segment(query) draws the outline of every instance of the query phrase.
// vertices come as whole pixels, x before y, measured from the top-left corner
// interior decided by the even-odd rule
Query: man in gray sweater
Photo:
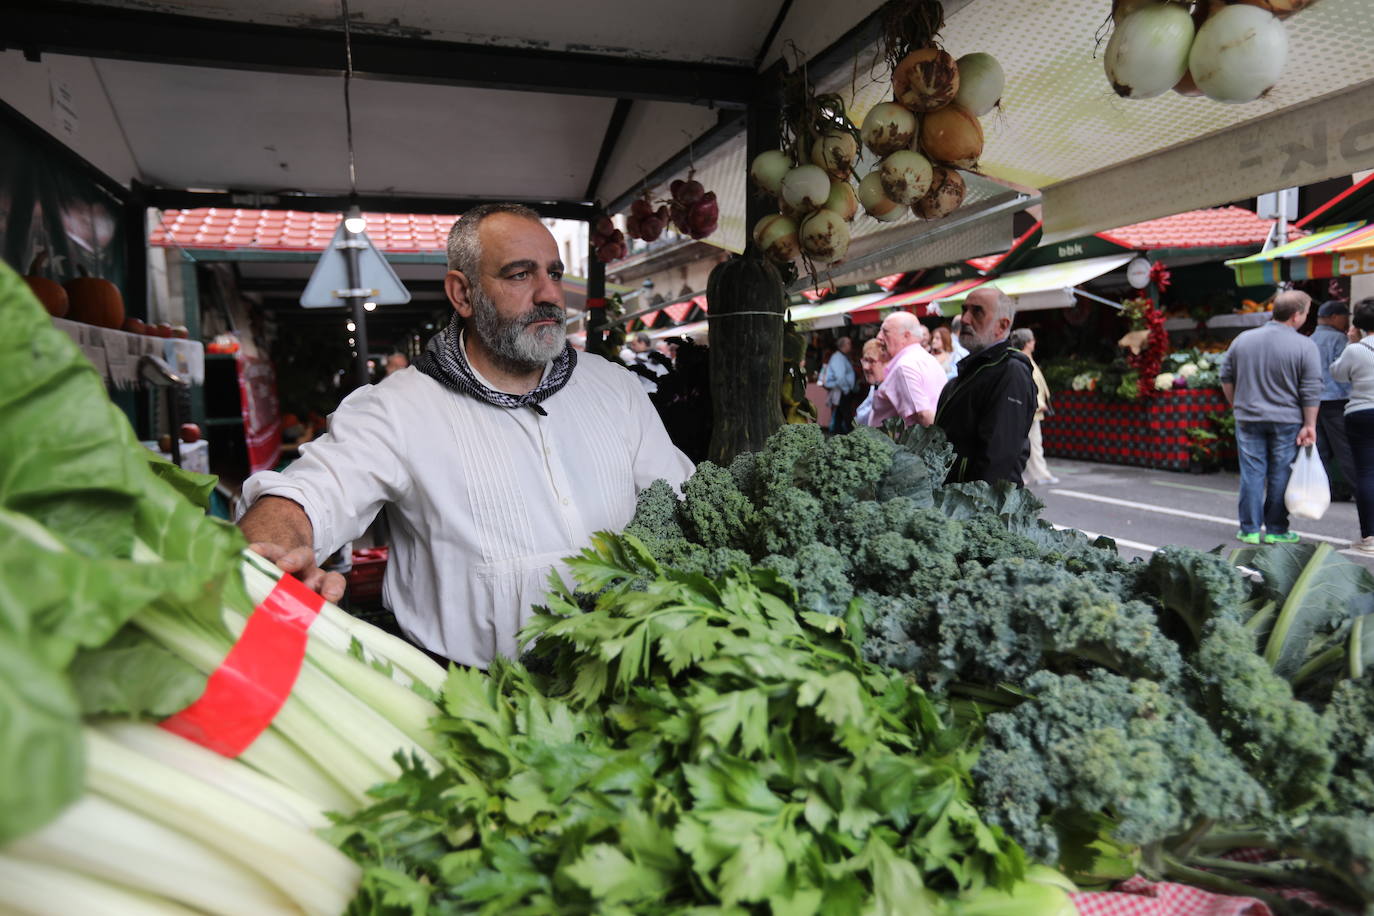
[[[1322,373],[1317,345],[1297,331],[1306,320],[1312,299],[1304,292],[1288,290],[1275,297],[1271,322],[1238,335],[1226,353],[1220,374],[1223,390],[1234,411],[1240,470],[1239,514],[1240,530],[1236,537],[1244,543],[1282,543],[1300,540],[1290,529],[1284,496],[1298,447],[1315,444],[1317,419],[1322,388]]]

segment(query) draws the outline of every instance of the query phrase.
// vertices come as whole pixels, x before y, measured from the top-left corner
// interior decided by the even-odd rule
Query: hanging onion
[[[960,106],[951,104],[940,110],[927,114],[922,120],[920,136],[920,147],[930,158],[944,164],[970,170],[975,168],[983,150],[984,140],[981,124],[973,114]]]
[[[1316,0],[1238,0],[1238,2],[1258,7],[1267,10],[1282,19],[1301,11]]]
[[[878,172],[884,194],[897,204],[910,205],[923,196],[930,187],[933,171],[930,161],[919,153],[909,150],[900,150],[881,160],[878,165]]]
[[[829,264],[842,260],[847,252],[850,236],[846,222],[836,213],[827,209],[820,209],[808,216],[799,227],[800,248],[815,260]]]
[[[1169,2],[1152,2],[1137,9],[1124,19],[1113,32],[1104,56],[1105,71],[1114,91],[1120,96],[1135,99],[1151,98],[1163,94],[1179,82],[1188,67],[1189,49],[1194,39],[1195,29],[1191,12],[1186,6]]]
[[[876,105],[869,111],[862,124],[861,133],[865,146],[879,158],[909,147],[917,131],[918,123],[916,115],[903,106],[894,102],[884,102]]]
[[[980,52],[974,52],[958,58],[959,86],[954,102],[979,117],[985,115],[998,105],[1005,87],[1005,76],[1001,65],[992,55]]]
[[[956,169],[938,166],[933,169],[932,183],[926,194],[912,205],[912,212],[917,216],[924,219],[937,219],[953,213],[962,205],[966,192],[966,184]]]
[[[832,178],[844,181],[850,176],[858,156],[858,144],[853,134],[847,131],[831,130],[826,133],[813,145],[811,159],[812,163],[820,167]]]
[[[1241,103],[1255,100],[1267,93],[1279,79],[1287,59],[1288,43],[1286,29],[1274,15],[1256,6],[1238,4],[1224,7],[1209,18],[1198,32],[1190,54],[1188,68],[1202,92],[1209,98],[1220,102]]]
[[[893,87],[896,100],[914,112],[931,111],[951,103],[958,91],[960,74],[953,57],[940,48],[922,48],[911,52],[904,57],[893,71]]]
[[[831,184],[831,192],[822,207],[838,214],[847,222],[852,221],[857,214],[858,206],[858,199],[852,186],[846,181],[833,180]]]
[[[1111,14],[1114,25],[1119,25],[1134,12],[1143,6],[1158,0],[1113,0]]]
[[[786,263],[795,259],[800,253],[798,227],[791,219],[779,214],[770,214],[759,220],[754,229],[753,236],[756,245],[769,259],[779,263]]]
[[[888,197],[883,189],[879,172],[876,168],[861,180],[857,195],[866,213],[871,217],[882,222],[892,222],[901,218],[904,208]]]
[[[790,170],[782,180],[781,189],[782,200],[800,213],[808,213],[822,206],[830,192],[830,177],[821,167],[807,164]]]
[[[793,167],[791,160],[780,150],[768,150],[755,157],[750,168],[750,176],[756,187],[769,195],[776,196],[780,193],[783,178]]]

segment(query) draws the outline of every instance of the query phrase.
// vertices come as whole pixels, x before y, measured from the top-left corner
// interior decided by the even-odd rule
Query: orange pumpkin
[[[122,328],[124,320],[124,306],[120,290],[111,282],[103,279],[86,276],[82,276],[67,282],[64,286],[71,303],[69,317],[74,320],[98,326],[116,329]]]
[[[40,274],[44,267],[48,258],[47,252],[39,251],[30,266],[27,274],[24,278],[35,296],[50,314],[56,317],[65,317],[69,309],[69,295],[59,283]]]

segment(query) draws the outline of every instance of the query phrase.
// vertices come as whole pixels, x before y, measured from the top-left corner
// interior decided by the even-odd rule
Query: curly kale
[[[659,479],[639,493],[635,513],[625,532],[635,536],[646,543],[654,541],[684,538],[684,532],[678,518],[679,498],[667,481]]]
[[[985,566],[1006,558],[1034,558],[1042,555],[1039,546],[1031,539],[1010,529],[1000,517],[990,514],[981,514],[962,520],[964,546],[956,553],[959,561],[972,561]]]
[[[771,555],[760,560],[758,565],[773,569],[783,581],[797,589],[799,605],[802,609],[842,617],[855,593],[852,582],[849,562],[841,553],[830,546],[818,543],[810,543],[800,547],[793,555]]]
[[[878,485],[878,499],[886,500],[901,496],[912,499],[921,506],[934,505],[934,493],[940,489],[954,461],[954,450],[948,443],[943,430],[936,426],[926,427],[912,426],[901,436],[899,448],[893,456],[890,467]]]
[[[811,424],[787,424],[769,437],[763,449],[756,453],[753,463],[753,474],[755,481],[755,500],[762,502],[780,492],[795,488],[798,478],[798,465],[810,454],[824,447],[825,438],[819,427]]]
[[[878,483],[892,464],[895,447],[889,439],[871,428],[863,427],[850,434],[832,437],[801,457],[796,467],[795,485],[819,498],[828,514],[841,513],[857,501],[871,499],[876,495]]]
[[[974,774],[983,818],[1003,828],[1037,860],[1056,863],[1060,845],[1052,817],[1104,812],[1112,822],[1115,839],[1144,845],[1176,835],[1202,819],[1241,821],[1269,815],[1269,798],[1198,714],[1156,682],[1124,678],[1098,670],[1083,677],[1058,675],[1042,670],[1024,684],[1032,697],[1009,712],[994,713],[986,719],[987,740]]]
[[[861,590],[856,595],[860,599],[863,627],[861,650],[866,660],[873,663],[902,671],[914,671],[921,661],[921,650],[909,634],[922,631],[926,626],[923,619],[929,611],[910,598]]]
[[[1158,600],[1161,606],[1183,622],[1194,640],[1201,639],[1206,622],[1219,614],[1239,620],[1242,605],[1251,599],[1253,587],[1249,580],[1224,558],[1188,547],[1168,546],[1160,549],[1152,555],[1139,580],[1140,587]]]
[[[919,506],[914,500],[903,497],[880,503],[868,501],[856,503],[837,525],[828,527],[821,535],[829,537],[833,545],[852,560],[857,585],[883,594],[910,595],[926,601],[951,586],[959,575],[954,553],[963,545],[963,527],[936,510]]]
[[[1315,710],[1294,696],[1290,683],[1277,675],[1256,650],[1254,635],[1236,619],[1220,613],[1203,626],[1202,638],[1188,668],[1188,680],[1199,695],[1195,706],[1206,713],[1222,739],[1252,775],[1268,787],[1277,811],[1292,812],[1325,799],[1333,765],[1333,754],[1328,745],[1328,730]]]
[[[1374,817],[1374,678],[1366,676],[1357,680],[1344,678],[1336,684],[1323,714],[1322,729],[1329,737],[1331,749],[1335,756],[1331,785],[1332,800],[1328,808],[1334,813],[1360,812]]]
[[[820,501],[808,492],[793,488],[780,490],[770,495],[758,508],[756,526],[751,536],[755,555],[782,554],[791,555],[806,545],[816,542],[825,518]]]
[[[1058,567],[1041,561],[1012,559],[996,561],[984,571],[969,563],[963,567],[963,575],[935,602],[935,631],[912,636],[925,648],[924,673],[938,684],[959,679],[983,683],[1018,682],[1043,667],[1073,672],[1093,664],[1130,677],[1146,677],[1169,684],[1178,679],[1184,664],[1176,646],[1157,630],[1153,609],[1141,602],[1125,601]]]
[[[736,485],[730,472],[710,462],[703,462],[692,477],[683,485],[683,499],[679,512],[683,530],[692,541],[706,547],[726,547],[746,549],[757,526],[757,514],[752,502]]]

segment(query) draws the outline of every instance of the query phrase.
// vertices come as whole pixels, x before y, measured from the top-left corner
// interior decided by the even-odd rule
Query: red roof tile
[[[291,250],[323,250],[336,231],[341,215],[337,213],[201,208],[187,211],[164,210],[161,223],[150,233],[149,244],[164,247],[188,247],[222,249]],[[367,213],[367,234],[379,250],[385,251],[440,252],[445,249],[447,234],[456,217],[445,215]]]
[[[1141,249],[1224,247],[1259,245],[1263,243],[1274,221],[1261,218],[1251,211],[1234,206],[1192,211],[1138,223],[1098,233],[1100,237],[1128,248]],[[1303,231],[1289,228],[1289,240],[1303,237]]]

